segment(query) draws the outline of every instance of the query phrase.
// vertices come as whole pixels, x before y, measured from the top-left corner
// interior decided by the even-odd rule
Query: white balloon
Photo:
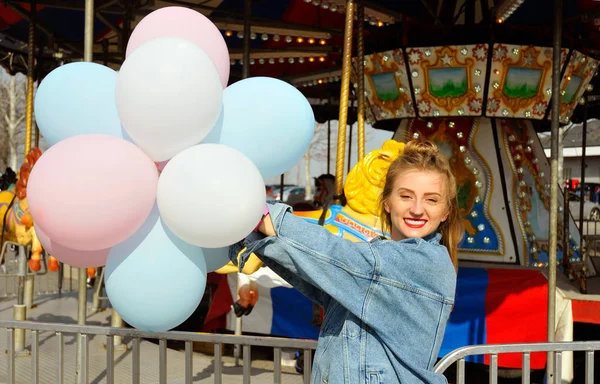
[[[210,131],[217,120],[222,106],[222,85],[217,69],[208,55],[194,43],[185,39],[173,37],[160,37],[152,40],[140,46],[125,60],[118,74],[115,93],[117,110],[123,127],[135,143],[155,161],[163,161],[169,159],[182,150],[199,143]]]
[[[237,150],[221,144],[201,144],[189,148],[175,155],[164,168],[159,179],[157,193],[157,201],[161,217],[173,233],[188,243],[207,248],[225,247],[243,239],[256,227],[262,215],[266,201],[265,187],[260,171],[247,157]]]

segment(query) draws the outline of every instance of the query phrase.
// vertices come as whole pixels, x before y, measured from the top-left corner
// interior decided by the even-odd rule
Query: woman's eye
[[[428,199],[427,201],[431,203],[436,203],[439,201],[435,199]]]
[[[404,199],[408,199],[411,197],[407,195],[401,195],[401,198]]]

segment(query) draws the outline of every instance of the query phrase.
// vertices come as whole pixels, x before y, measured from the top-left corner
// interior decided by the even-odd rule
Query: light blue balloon
[[[157,332],[169,330],[183,323],[197,308],[202,298],[206,286],[207,268],[201,248],[183,241],[173,234],[161,219],[156,204],[149,217],[140,229],[130,238],[112,248],[109,254],[105,271],[105,283],[107,294],[112,305],[127,323],[141,330]]]
[[[46,142],[51,145],[70,137],[85,134],[105,134],[123,138],[123,133],[115,102],[115,88],[117,72],[110,68],[99,64],[87,62],[75,62],[58,67],[46,76],[39,86],[35,96],[34,105],[34,111],[36,122]]]
[[[257,167],[264,178],[277,176],[294,167],[308,149],[314,133],[315,121],[312,109],[308,101],[301,92],[291,85],[281,80],[265,77],[254,77],[239,81],[226,88],[223,94],[223,115],[220,142],[244,153]]]
[[[229,247],[225,247],[221,248],[202,248],[208,272],[212,272],[217,270],[226,265],[229,261]]]

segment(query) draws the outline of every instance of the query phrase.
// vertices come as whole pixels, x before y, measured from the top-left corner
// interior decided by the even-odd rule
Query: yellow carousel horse
[[[386,140],[381,149],[375,150],[366,155],[359,163],[354,166],[347,176],[343,191],[347,202],[345,206],[333,205],[329,207],[325,204],[324,209],[305,211],[295,211],[294,214],[303,218],[311,223],[320,224],[336,235],[356,242],[367,241],[382,235],[381,224],[378,213],[379,205],[379,198],[383,189],[387,172],[393,161],[403,152],[404,144],[393,140]],[[236,304],[241,307],[245,303],[256,303],[258,292],[256,287],[248,287],[244,285],[237,291],[240,298]],[[264,265],[257,256],[252,254],[244,266],[242,273],[251,275]],[[230,262],[215,272],[222,274],[237,272],[239,268]],[[333,197],[334,190],[331,184],[323,200],[330,201],[329,197]],[[242,309],[235,312],[245,313]]]
[[[3,221],[0,250],[6,240],[19,244],[21,246],[27,246],[31,245],[31,256],[28,264],[30,269],[35,272],[40,270],[41,266],[41,254],[43,249],[35,232],[33,224],[33,219],[29,210],[27,199],[27,183],[31,172],[36,162],[41,157],[41,151],[37,148],[33,148],[27,155],[23,164],[20,169],[16,185],[9,189],[0,192],[0,217]],[[57,271],[59,267],[57,259],[49,255],[47,262],[48,271]]]

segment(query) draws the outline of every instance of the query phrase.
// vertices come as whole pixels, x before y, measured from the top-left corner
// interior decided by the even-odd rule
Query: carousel
[[[229,85],[250,77],[275,77],[294,85],[309,100],[318,123],[339,122],[337,142],[328,139],[328,147],[337,150],[333,181],[319,185],[327,191],[316,206],[305,205],[294,213],[353,241],[367,241],[381,234],[377,226],[376,205],[385,172],[407,140],[424,138],[437,142],[454,166],[465,233],[460,249],[457,303],[450,320],[441,354],[472,344],[573,340],[573,323],[600,324],[600,286],[596,276],[595,233],[580,232],[588,218],[572,219],[558,164],[562,149],[557,139],[562,126],[582,122],[583,130],[581,183],[585,183],[585,136],[587,120],[600,112],[595,91],[600,54],[600,7],[592,0],[546,2],[541,0],[422,0],[406,1],[318,0],[104,1],[99,3],[56,0],[33,0],[29,2],[8,2],[0,6],[0,51],[8,58],[2,63],[11,73],[26,72],[29,81],[28,100],[33,99],[33,84],[58,66],[84,58],[118,69],[125,58],[129,35],[142,18],[157,9],[169,6],[187,7],[205,15],[219,28],[230,52]],[[201,312],[204,325],[196,331],[224,331],[317,339],[319,314],[310,302],[256,259],[240,273],[230,264],[209,275],[209,297]],[[358,122],[357,164],[345,176],[346,128]],[[394,133],[378,150],[365,154],[365,124]],[[552,157],[547,159],[537,133],[551,131]],[[521,359],[502,355],[497,365],[504,368],[521,368]],[[33,104],[27,103],[27,152],[34,134],[31,118]],[[550,368],[544,353],[531,358],[531,369]],[[562,373],[572,378],[573,359],[564,355]],[[97,279],[96,294],[101,295],[103,279]],[[470,362],[489,364],[483,357]]]

